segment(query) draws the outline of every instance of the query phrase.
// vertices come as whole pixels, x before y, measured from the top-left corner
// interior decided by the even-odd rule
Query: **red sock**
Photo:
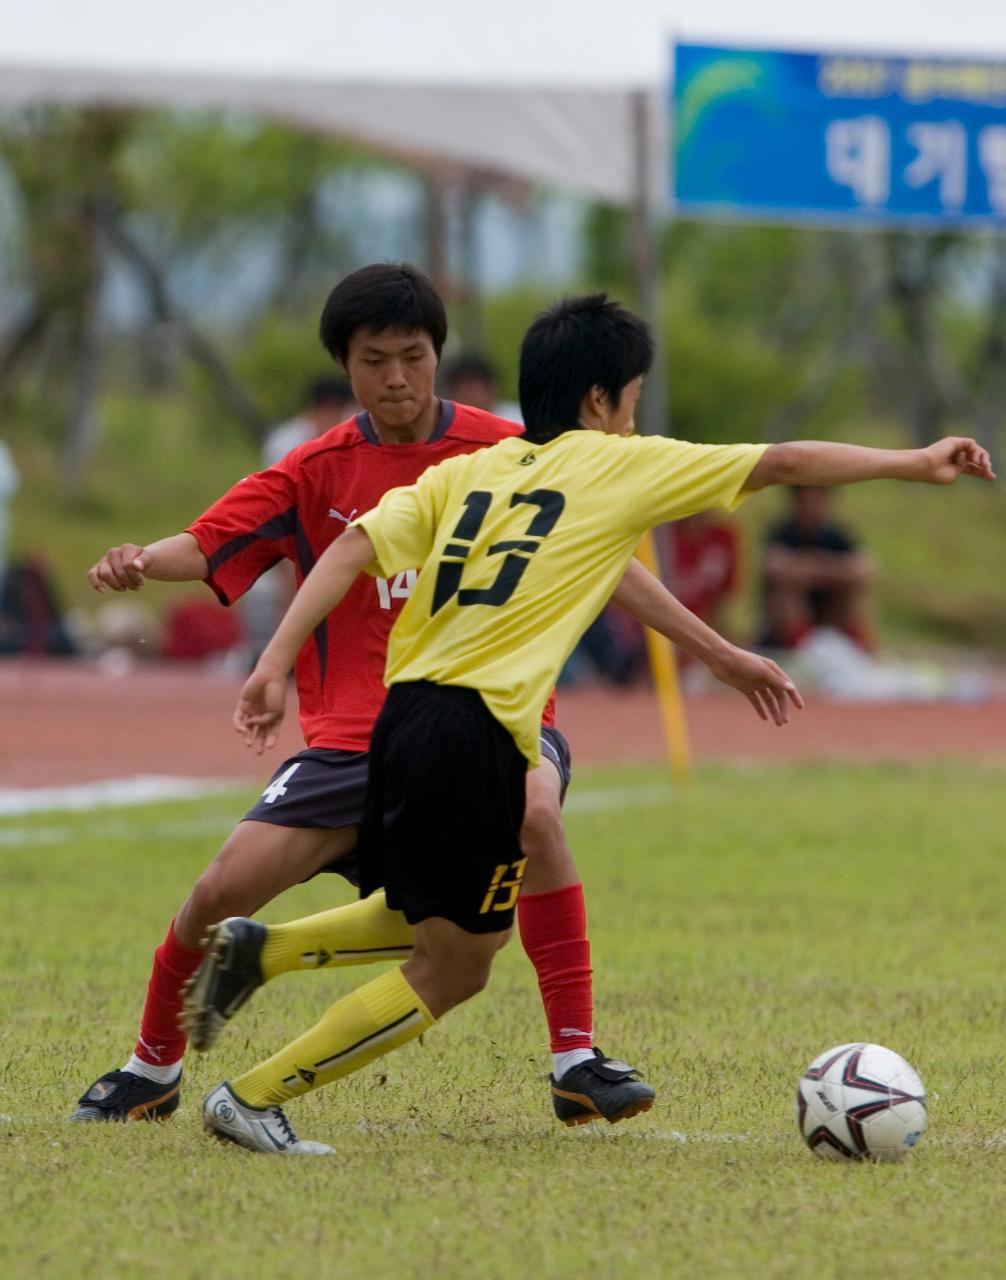
[[[154,953],[154,963],[148,987],[139,1036],[134,1052],[143,1061],[156,1065],[164,1065],[178,1061],[184,1056],[187,1040],[177,1023],[181,1008],[180,992],[183,984],[196,970],[202,958],[203,951],[184,946],[175,937],[173,919],[164,940]]]
[[[582,883],[551,891],[519,896],[517,912],[521,941],[536,971],[550,1033],[552,1053],[592,1047],[592,990],[589,942],[586,935],[586,913]]]

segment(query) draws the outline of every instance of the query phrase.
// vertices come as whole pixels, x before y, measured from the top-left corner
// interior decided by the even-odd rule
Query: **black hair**
[[[408,333],[425,331],[429,336],[439,359],[447,331],[447,318],[443,302],[431,280],[417,268],[407,263],[377,263],[362,268],[346,276],[330,292],[322,312],[319,331],[322,344],[333,358],[344,366],[352,337],[361,328],[375,332],[390,329]]]
[[[495,370],[486,358],[476,352],[465,352],[450,361],[444,372],[445,382],[449,385],[459,379],[470,378],[479,378],[493,383],[497,380]]]
[[[352,388],[346,379],[327,377],[315,379],[308,387],[305,396],[305,403],[312,407],[320,407],[336,404],[350,404],[354,398]]]
[[[564,299],[537,315],[525,334],[520,351],[519,397],[527,440],[541,444],[577,426],[582,401],[594,385],[606,392],[613,407],[617,408],[626,385],[649,370],[653,357],[653,342],[646,323],[602,292]]]

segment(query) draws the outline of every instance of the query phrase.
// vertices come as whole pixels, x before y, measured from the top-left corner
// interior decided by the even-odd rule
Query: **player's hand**
[[[710,664],[710,670],[717,679],[743,693],[761,719],[781,726],[788,723],[790,707],[803,710],[804,703],[798,689],[786,673],[773,660],[731,645],[725,656]]]
[[[935,484],[951,484],[964,474],[992,481],[996,479],[988,451],[971,438],[947,437],[921,450],[926,466],[925,481]]]
[[[88,579],[92,587],[99,593],[110,589],[115,591],[138,590],[144,585],[146,569],[150,566],[151,557],[144,547],[128,543],[110,549],[88,572]]]
[[[246,681],[241,692],[233,720],[236,731],[243,736],[246,745],[260,755],[275,745],[278,739],[278,731],[284,716],[287,692],[287,673],[264,668],[259,664]]]

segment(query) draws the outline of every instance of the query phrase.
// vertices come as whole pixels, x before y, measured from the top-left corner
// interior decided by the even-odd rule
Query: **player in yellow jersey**
[[[525,865],[519,841],[526,769],[538,763],[540,710],[567,655],[609,596],[646,528],[714,506],[732,509],[751,493],[774,484],[838,485],[877,477],[948,484],[964,473],[993,479],[988,454],[971,439],[950,438],[922,450],[884,450],[827,443],[709,446],[659,438],[631,438],[635,405],[652,356],[651,337],[642,321],[600,294],[566,300],[536,318],[522,344],[520,389],[526,434],[427,470],[415,486],[392,490],[323,554],[243,689],[234,722],[254,746],[271,746],[284,708],[289,667],[302,643],[363,570],[386,577],[419,563],[419,580],[391,635],[386,673],[389,694],[373,734],[360,854],[362,893],[385,886],[388,906],[402,911],[414,930],[411,959],[336,1003],[314,1028],[254,1069],[210,1092],[203,1106],[208,1129],[254,1150],[309,1154],[329,1152],[323,1144],[296,1141],[281,1104],[347,1074],[421,1034],[448,1010],[481,990],[512,920]]]

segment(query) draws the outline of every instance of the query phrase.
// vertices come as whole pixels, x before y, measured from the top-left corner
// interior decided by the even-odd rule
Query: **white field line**
[[[0,819],[64,811],[87,812],[168,799],[185,799],[211,794],[237,793],[240,782],[224,780],[205,781],[157,776],[149,776],[68,787],[0,791]],[[603,789],[573,793],[564,805],[567,812],[590,813],[664,804],[674,796],[673,789],[665,784]],[[228,831],[241,817],[237,804],[232,816],[221,814],[167,820],[144,827],[148,835],[163,839],[182,839]],[[64,826],[25,826],[11,822],[0,822],[0,848],[56,845],[83,835],[80,828]],[[136,839],[136,824],[125,818],[111,818],[87,826],[86,835],[110,839]]]
[[[160,800],[189,798],[207,794],[238,790],[241,786],[240,780],[212,779],[208,780],[160,775],[143,775],[122,779],[111,779],[73,786],[14,789],[0,789],[0,813],[2,817],[49,811],[84,811],[102,808],[142,804]]]
[[[122,840],[134,843],[140,838],[141,832],[136,823],[120,818],[89,825],[85,828],[64,826],[26,827],[0,825],[0,850],[7,848],[25,849],[66,844],[85,836],[107,841]],[[220,814],[183,820],[172,820],[154,824],[144,824],[141,835],[162,840],[187,840],[194,837],[213,836],[222,837],[231,831],[242,814],[236,810],[231,814]]]
[[[660,806],[672,800],[676,794],[674,788],[668,784],[659,783],[579,792],[574,790],[565,802],[564,811],[568,813],[584,813],[608,811],[647,806]]]
[[[629,1141],[650,1143],[663,1142],[684,1145],[702,1144],[714,1145],[764,1144],[778,1141],[778,1137],[772,1134],[758,1135],[746,1132],[723,1132],[701,1131],[685,1132],[646,1123],[635,1127],[620,1128],[617,1132],[605,1125],[586,1125],[569,1132],[565,1140],[587,1142]],[[423,1132],[423,1122],[412,1120],[393,1120],[377,1121],[361,1119],[346,1126],[352,1131],[388,1137],[400,1133],[419,1134]],[[795,1133],[785,1138],[787,1145],[793,1142],[799,1144],[799,1136]],[[552,1127],[546,1130],[550,1138],[555,1136]],[[447,1133],[440,1136],[455,1140],[454,1135]],[[536,1136],[529,1129],[528,1136]]]

